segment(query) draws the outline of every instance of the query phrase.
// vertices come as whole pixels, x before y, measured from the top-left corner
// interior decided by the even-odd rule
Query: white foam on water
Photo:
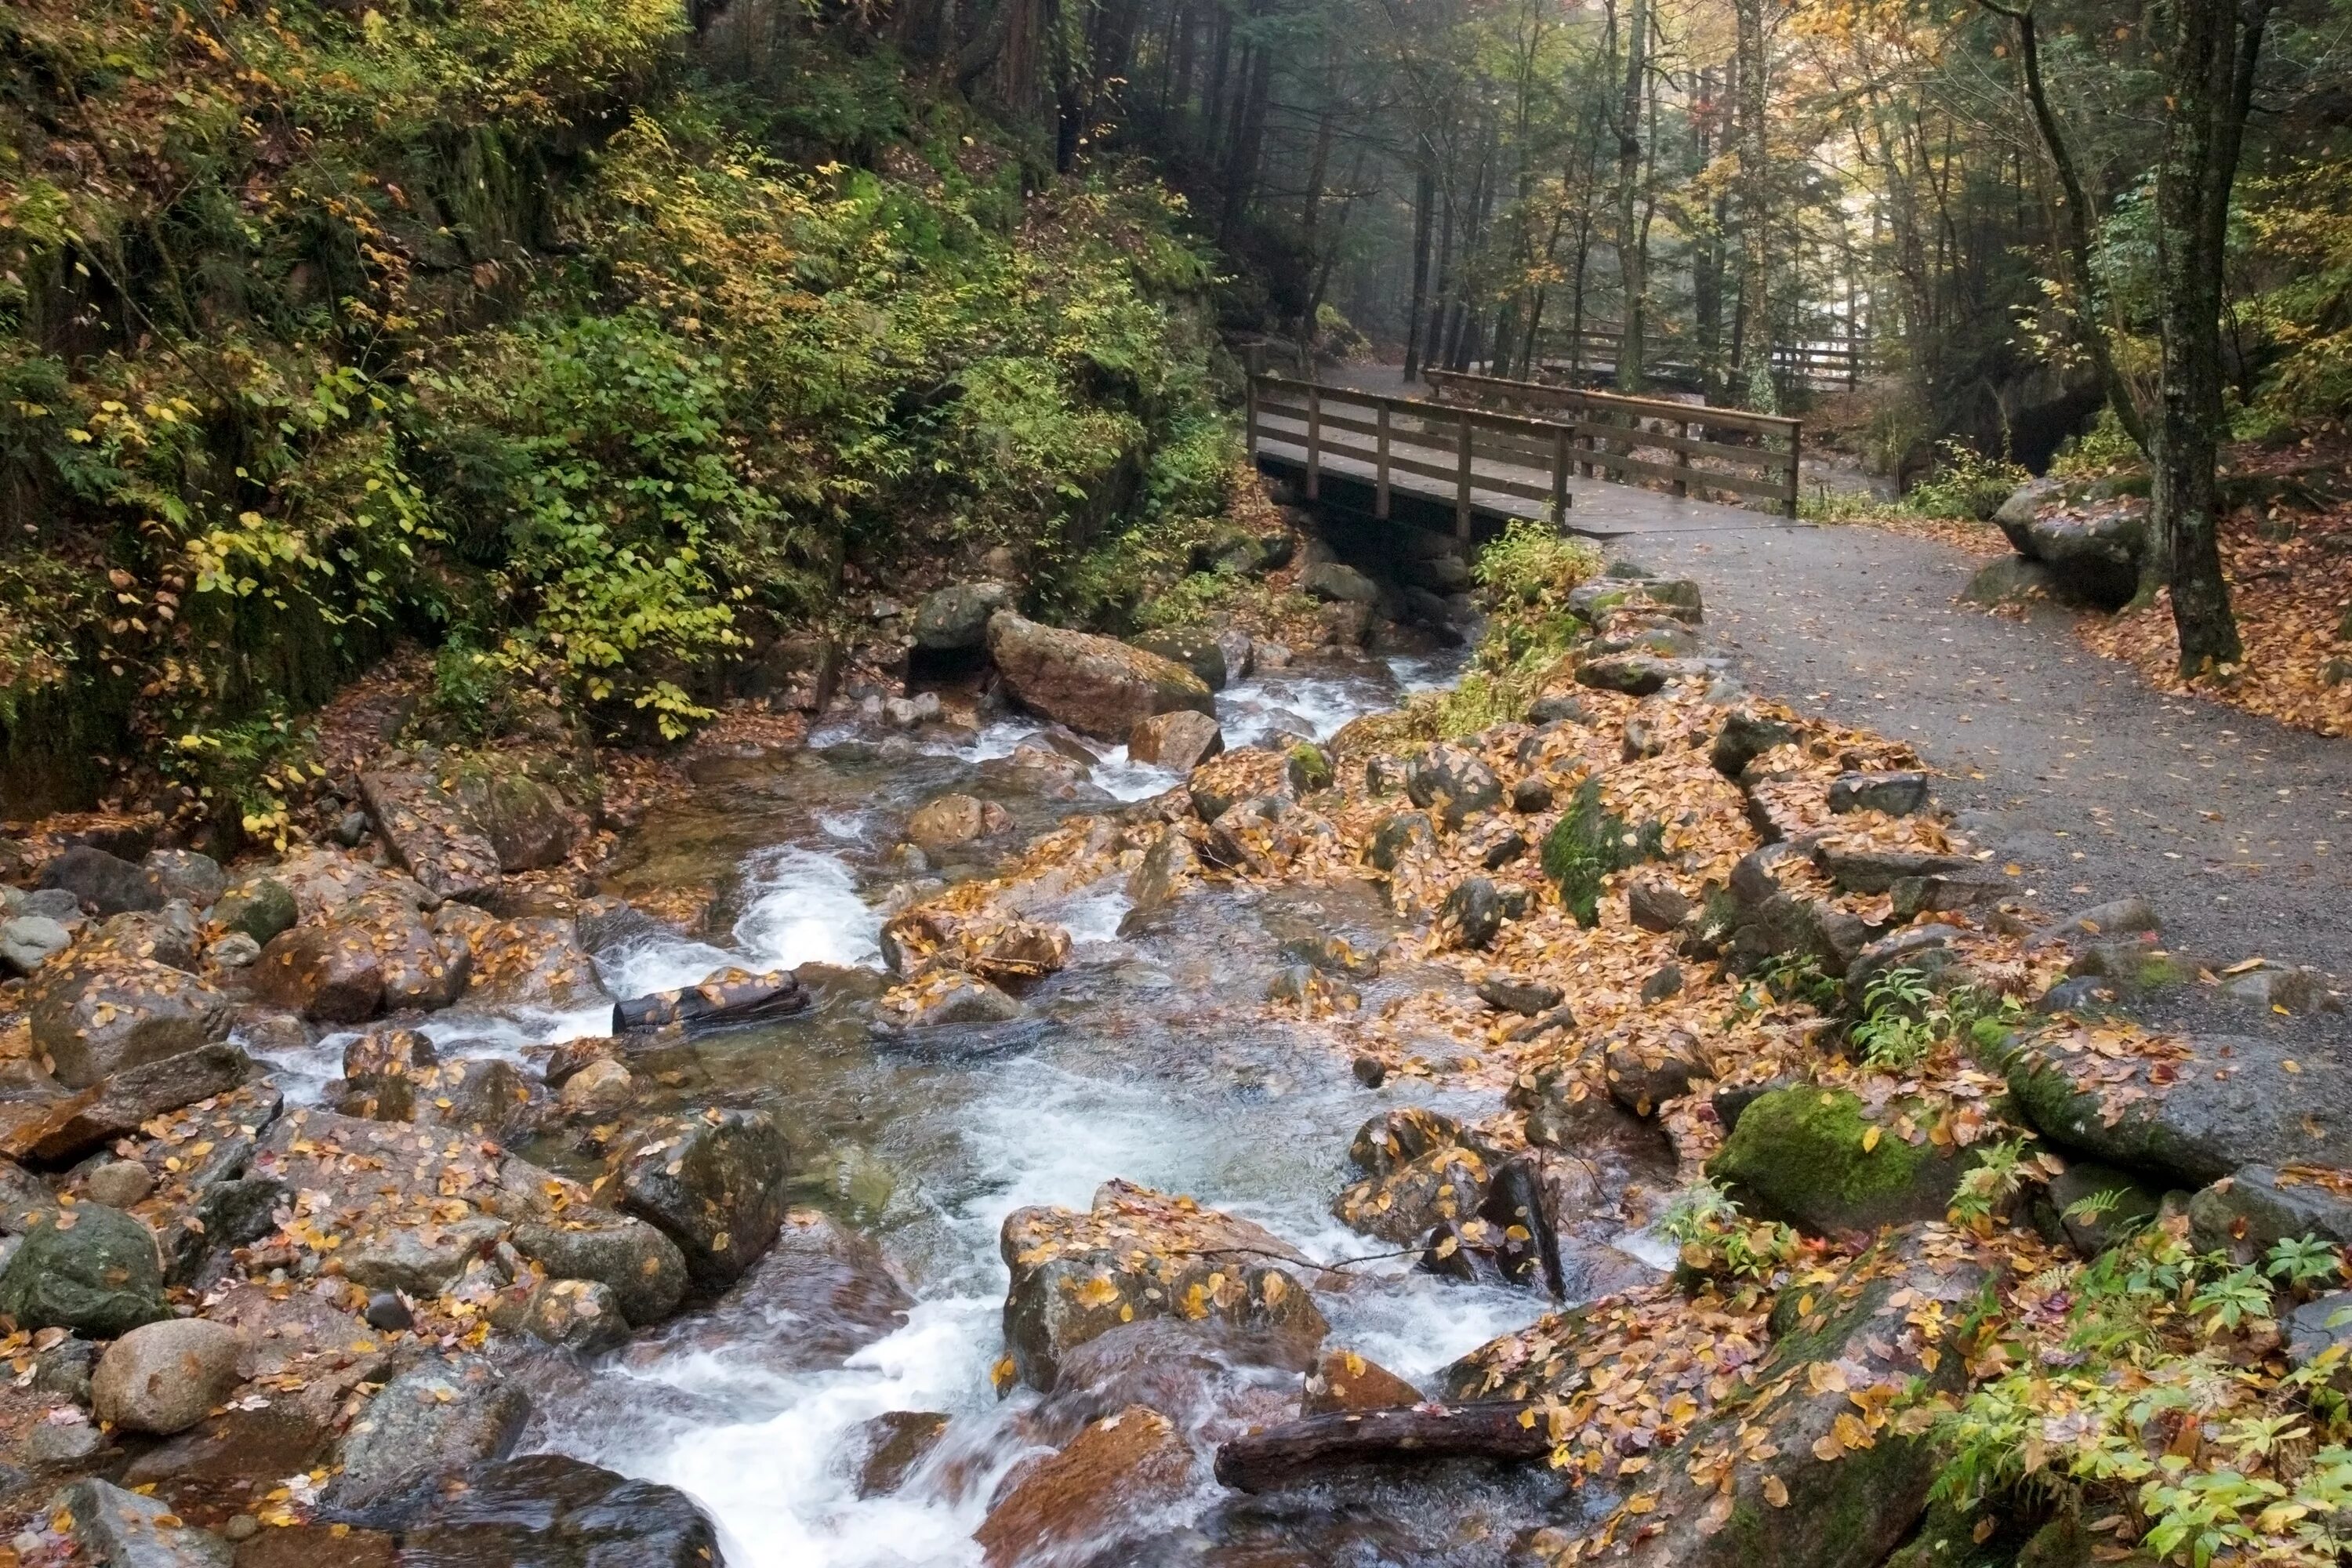
[[[1118,942],[1120,924],[1134,905],[1124,890],[1123,879],[1115,878],[1104,879],[1074,895],[1039,910],[1039,918],[1059,924],[1067,931],[1075,945]]]
[[[1612,1244],[1618,1250],[1663,1271],[1671,1272],[1679,1267],[1681,1257],[1680,1247],[1661,1234],[1657,1223],[1616,1237]]]
[[[1391,656],[1386,661],[1402,696],[1446,689],[1453,685],[1461,672],[1462,659],[1458,654],[1433,656]]]
[[[881,916],[859,896],[850,869],[837,856],[787,845],[761,855],[752,879],[762,889],[737,922],[733,932],[748,967],[761,971],[818,963],[846,968],[878,963]]]
[[[1131,761],[1124,744],[1108,751],[1090,772],[1090,781],[1120,801],[1138,801],[1163,793],[1182,782],[1184,775],[1171,769]]]
[[[765,1380],[733,1358],[706,1352],[661,1364],[646,1374],[688,1390],[744,1396],[747,1380],[776,1413],[762,1419],[684,1429],[656,1455],[607,1455],[607,1462],[691,1492],[722,1526],[724,1556],[731,1568],[804,1568],[855,1564],[864,1568],[962,1568],[982,1561],[973,1535],[1001,1470],[1019,1456],[1015,1448],[983,1454],[965,1496],[950,1497],[928,1479],[935,1464],[886,1498],[856,1497],[857,1426],[893,1410],[950,1411],[971,1426],[948,1439],[961,1452],[980,1437],[995,1438],[988,1373],[1001,1300],[992,1297],[953,1297],[920,1303],[902,1329],[857,1352],[840,1370]]]
[[[850,842],[865,842],[871,831],[866,813],[860,811],[848,813],[819,812],[816,816],[817,826],[829,837]]]

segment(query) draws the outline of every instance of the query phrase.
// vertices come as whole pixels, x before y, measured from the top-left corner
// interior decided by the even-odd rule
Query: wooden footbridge
[[[1493,526],[1515,519],[1538,519],[1572,531],[1570,478],[1654,485],[1679,496],[1765,503],[1795,517],[1802,423],[1791,418],[1470,374],[1430,372],[1431,398],[1370,392],[1267,374],[1250,376],[1247,432],[1250,453],[1261,468],[1298,479],[1309,500],[1335,500],[1387,521],[1402,503],[1424,513],[1451,510],[1456,537],[1467,541],[1477,520]]]

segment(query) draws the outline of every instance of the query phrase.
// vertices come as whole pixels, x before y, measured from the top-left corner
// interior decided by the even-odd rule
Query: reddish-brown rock
[[[1143,1406],[1130,1406],[1087,1427],[1067,1447],[1030,1469],[992,1510],[975,1533],[989,1568],[1005,1568],[1040,1557],[1057,1546],[1082,1542],[1105,1542],[1121,1520],[1139,1515],[1182,1492],[1190,1474],[1192,1456],[1169,1418]]]
[[[1190,670],[1163,657],[1102,637],[1040,625],[1004,610],[990,619],[987,638],[990,654],[1014,698],[1024,707],[1084,733],[1108,740],[1124,740],[1138,721],[1160,713],[1186,709],[1213,715],[1213,697],[1208,686]]]

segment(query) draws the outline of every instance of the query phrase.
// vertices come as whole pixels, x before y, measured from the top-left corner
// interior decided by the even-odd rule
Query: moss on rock
[[[1905,1140],[1887,1126],[1867,1118],[1862,1100],[1849,1091],[1794,1086],[1762,1094],[1743,1111],[1730,1137],[1708,1165],[1708,1175],[1737,1189],[1757,1213],[1819,1234],[1942,1217],[1969,1162]]]
[[[1604,807],[1598,779],[1583,784],[1542,844],[1542,868],[1559,887],[1563,902],[1580,924],[1590,928],[1598,922],[1598,900],[1608,875],[1655,857],[1662,847],[1663,826],[1654,822],[1635,827]]]

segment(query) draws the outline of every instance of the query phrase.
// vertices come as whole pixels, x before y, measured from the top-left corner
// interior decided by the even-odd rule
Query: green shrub
[[[1938,460],[1935,472],[1912,489],[1905,500],[1905,507],[1918,516],[1956,521],[1988,521],[2014,489],[2032,477],[2025,468],[2011,462],[1986,457],[1962,440],[1948,439],[1937,444]]]

